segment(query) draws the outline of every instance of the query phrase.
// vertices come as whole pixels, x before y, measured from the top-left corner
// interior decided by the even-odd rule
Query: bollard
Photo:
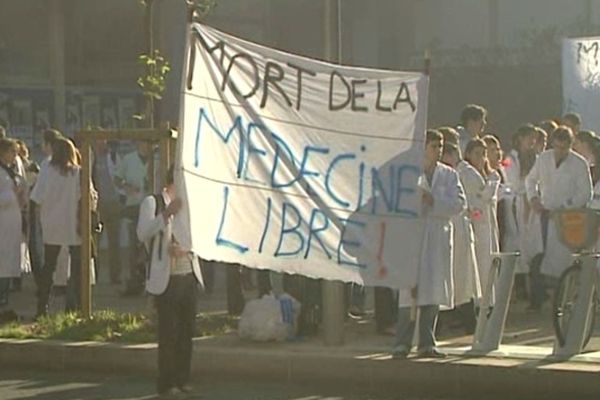
[[[500,345],[508,312],[514,279],[515,268],[516,260],[520,253],[516,252],[514,253],[497,253],[493,254],[492,268],[490,272],[488,281],[486,284],[485,296],[482,300],[475,333],[471,352],[476,353],[484,354],[498,349]]]

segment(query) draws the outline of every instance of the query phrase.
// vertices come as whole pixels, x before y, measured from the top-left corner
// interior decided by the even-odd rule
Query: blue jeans
[[[427,351],[435,348],[435,327],[439,310],[439,305],[426,305],[424,306],[419,306],[419,312],[418,351]],[[395,349],[402,351],[410,351],[415,328],[416,321],[411,321],[410,314],[410,307],[401,307],[398,311],[398,319],[395,346]]]

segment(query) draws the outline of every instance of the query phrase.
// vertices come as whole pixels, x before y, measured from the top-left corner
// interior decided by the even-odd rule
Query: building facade
[[[237,36],[282,50],[322,59],[332,47],[345,64],[391,69],[422,69],[424,53],[431,54],[430,125],[454,124],[463,105],[472,101],[490,108],[490,130],[506,137],[521,123],[559,116],[561,112],[560,38],[600,35],[600,0],[381,0],[369,2],[358,0],[218,0],[216,7],[206,19],[207,24]],[[11,132],[37,146],[39,142],[37,131],[47,125],[57,126],[68,133],[90,126],[110,128],[134,126],[137,122],[132,116],[142,111],[144,101],[135,82],[143,70],[136,58],[145,51],[144,9],[138,0],[0,0],[0,120],[10,124]],[[173,64],[165,96],[159,105],[159,120],[169,120],[176,125],[185,38],[186,12],[184,0],[155,0],[154,36],[156,45]]]

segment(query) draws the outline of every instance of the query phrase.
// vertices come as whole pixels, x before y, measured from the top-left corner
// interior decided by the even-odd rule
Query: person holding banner
[[[418,334],[418,356],[439,358],[446,356],[435,348],[435,327],[440,307],[454,308],[454,301],[452,247],[452,217],[466,210],[466,198],[457,173],[451,168],[440,163],[443,145],[443,138],[441,133],[435,130],[428,130],[426,134],[424,169],[419,185],[422,191],[422,216],[425,227],[419,262],[419,269],[416,288],[399,290],[399,302],[398,321],[395,346],[392,352],[393,358],[403,359],[407,357],[411,349],[417,316],[414,310],[418,308],[419,329]]]
[[[536,130],[532,124],[524,124],[512,136],[512,148],[506,157],[506,184],[510,189],[513,198],[507,199],[504,225],[505,229],[503,241],[500,245],[503,251],[518,251],[522,254],[517,261],[514,287],[516,298],[520,300],[526,300],[528,296],[527,274],[529,273],[529,262],[531,257],[536,256],[528,250],[532,247],[527,240],[528,234],[532,227],[530,219],[530,207],[527,199],[525,187],[525,179],[535,162],[537,151],[535,147],[536,143]],[[552,127],[549,119],[545,125]]]
[[[182,392],[189,392],[193,389],[189,386],[191,367],[192,343],[195,322],[197,291],[197,283],[203,284],[198,257],[189,250],[182,247],[178,242],[172,231],[172,217],[180,211],[183,202],[176,195],[172,166],[167,173],[166,186],[161,193],[145,197],[141,203],[137,225],[137,236],[144,245],[150,258],[146,279],[146,291],[155,296],[158,319],[158,371],[157,390],[160,396],[175,396]]]

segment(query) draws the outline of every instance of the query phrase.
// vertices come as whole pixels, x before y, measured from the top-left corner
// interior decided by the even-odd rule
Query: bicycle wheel
[[[581,263],[577,261],[561,274],[555,294],[553,304],[553,324],[556,336],[560,346],[564,346],[566,339],[566,333],[569,322],[572,316],[579,291],[579,278],[581,271]],[[595,321],[595,312],[592,312],[586,328],[586,332],[583,347],[586,346],[591,338]],[[596,309],[598,300],[594,289],[593,298],[593,310]]]

